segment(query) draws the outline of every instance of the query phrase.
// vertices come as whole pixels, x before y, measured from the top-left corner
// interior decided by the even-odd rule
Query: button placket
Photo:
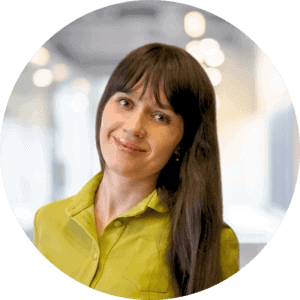
[[[102,274],[104,270],[103,266],[104,266],[108,257],[108,255],[111,250],[115,245],[121,236],[125,228],[126,222],[125,222],[118,219],[113,221],[104,229],[99,238],[100,249],[99,256],[98,256],[95,253],[93,256],[94,261],[96,257],[97,256],[98,261],[98,270],[96,275],[93,281],[89,287],[96,288],[102,276]]]

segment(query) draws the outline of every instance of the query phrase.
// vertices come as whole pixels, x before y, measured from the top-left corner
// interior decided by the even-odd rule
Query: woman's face
[[[184,127],[183,119],[174,112],[168,101],[162,93],[160,98],[161,108],[157,103],[149,87],[141,99],[144,84],[137,84],[133,91],[127,94],[119,92],[112,96],[104,108],[100,132],[100,145],[105,164],[106,170],[113,171],[126,176],[149,177],[157,177],[172,155],[183,137]]]

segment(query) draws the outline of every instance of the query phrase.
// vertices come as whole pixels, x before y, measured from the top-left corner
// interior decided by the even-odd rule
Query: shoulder
[[[33,227],[35,232],[39,233],[43,231],[43,229],[50,229],[54,226],[56,226],[67,221],[68,217],[66,213],[66,209],[69,204],[71,203],[73,197],[69,197],[71,198],[68,198],[52,202],[39,208],[35,214]]]
[[[220,261],[221,281],[225,280],[226,279],[236,273],[239,269],[239,245],[237,237],[233,230],[228,226],[226,225],[221,229],[220,236]]]
[[[55,232],[56,230],[60,230],[61,225],[67,220],[67,216],[65,210],[67,206],[71,203],[72,197],[52,202],[39,208],[35,214],[33,227],[34,235],[34,244],[39,250],[39,242],[44,235],[46,231],[49,235],[49,232]]]
[[[72,199],[72,197],[64,199],[55,201],[45,205],[38,209],[36,213],[35,214],[35,222],[41,220],[45,220],[48,216],[52,218],[55,218],[56,216],[63,215],[65,214],[65,210],[67,206],[71,203]]]
[[[226,225],[221,229],[220,236],[220,246],[223,247],[233,247],[235,248],[239,246],[238,240],[236,235],[232,228]]]

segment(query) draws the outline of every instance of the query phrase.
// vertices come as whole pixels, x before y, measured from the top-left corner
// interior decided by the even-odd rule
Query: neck
[[[97,192],[95,196],[95,208],[108,219],[111,219],[127,211],[131,208],[135,206],[155,190],[156,186],[157,176],[150,177],[136,178],[123,176],[117,173],[105,170],[103,174],[103,178]]]

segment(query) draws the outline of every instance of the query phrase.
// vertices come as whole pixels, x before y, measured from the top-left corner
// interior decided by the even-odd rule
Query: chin
[[[121,176],[136,176],[139,172],[140,174],[140,169],[138,168],[133,168],[129,166],[123,166],[117,165],[107,166],[106,164],[106,170],[109,170],[107,171],[115,173]]]

